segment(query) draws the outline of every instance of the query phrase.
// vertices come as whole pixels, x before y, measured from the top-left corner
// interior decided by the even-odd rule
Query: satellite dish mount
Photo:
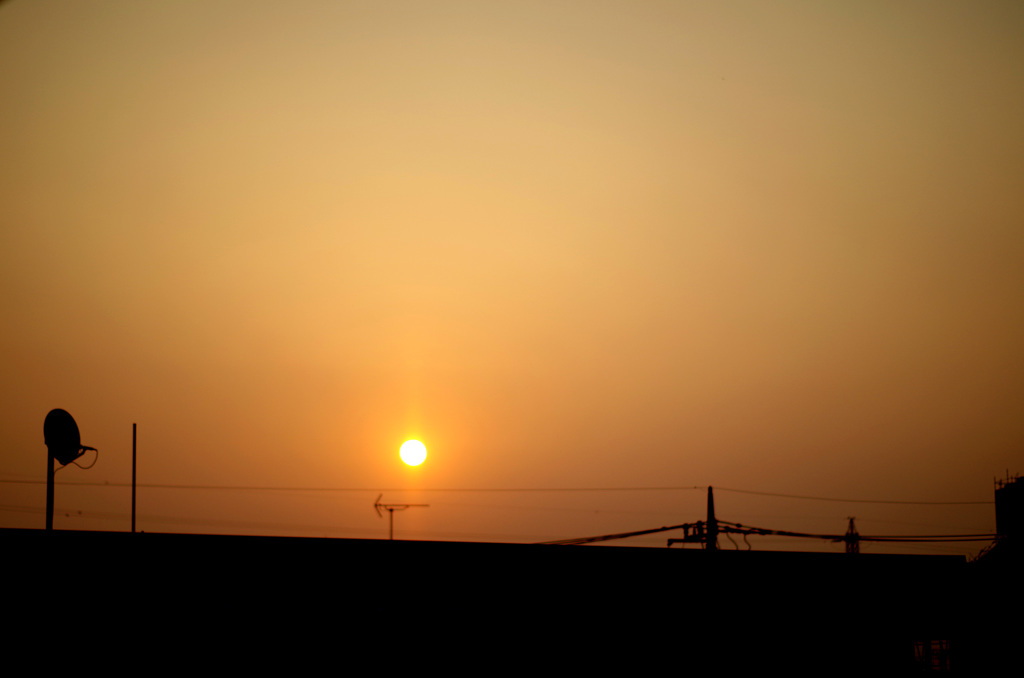
[[[44,442],[48,449],[47,460],[47,498],[46,529],[51,531],[53,526],[55,460],[64,466],[75,461],[87,450],[95,451],[96,448],[82,445],[78,427],[73,417],[66,411],[62,409],[53,409],[47,415],[44,421]]]

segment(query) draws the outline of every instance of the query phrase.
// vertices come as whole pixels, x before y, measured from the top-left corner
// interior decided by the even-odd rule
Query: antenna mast
[[[389,540],[393,540],[394,511],[402,511],[412,507],[430,507],[426,504],[385,504],[379,503],[383,495],[382,492],[375,502],[374,507],[377,512],[379,517],[383,517],[381,509],[388,511],[389,515]]]

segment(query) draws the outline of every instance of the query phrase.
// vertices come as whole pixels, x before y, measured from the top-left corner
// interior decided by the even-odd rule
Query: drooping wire
[[[981,534],[920,535],[910,535],[858,536],[858,541],[887,542],[954,542],[977,541],[989,541],[998,537],[995,533]],[[769,536],[781,536],[819,539],[833,541],[843,541],[847,538],[845,534],[817,534],[755,527],[719,520],[719,528],[722,533],[733,532],[752,535]]]
[[[736,542],[728,535],[731,533],[742,534],[750,551],[750,543],[746,539],[748,535],[765,536],[776,536],[819,539],[828,541],[839,542],[846,541],[846,534],[819,534],[754,527],[722,520],[718,520],[719,534],[725,534],[735,546]],[[995,534],[956,534],[954,535],[924,535],[858,536],[859,541],[876,542],[907,542],[911,543],[936,542],[990,541],[999,537]],[[681,525],[669,526],[623,533],[541,542],[542,544],[561,545],[578,545],[615,540],[673,530],[693,527],[692,522]]]
[[[80,468],[85,469],[85,470],[90,469],[97,463],[99,451],[97,449],[93,448],[95,455],[92,463],[87,466],[83,466],[79,464],[77,459],[72,461],[72,463]]]

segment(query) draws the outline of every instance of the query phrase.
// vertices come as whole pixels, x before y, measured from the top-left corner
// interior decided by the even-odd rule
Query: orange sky
[[[1024,426],[1024,8],[1018,2],[293,2],[11,2],[0,5],[0,439],[0,525],[42,527],[45,501],[42,419],[52,407],[68,409],[101,457],[93,470],[63,469],[59,483],[130,481],[131,422],[139,423],[141,484],[366,489],[361,493],[149,489],[139,493],[139,526],[147,530],[386,537],[371,504],[379,489],[714,486],[799,495],[928,501],[990,501],[993,476],[1020,471]],[[397,537],[531,541],[641,529],[703,518],[701,492],[450,493],[386,492],[384,501],[430,502],[397,518]],[[863,534],[993,531],[992,506],[917,507],[810,502],[720,493],[720,518],[777,529],[842,532],[853,514]],[[122,487],[58,487],[56,527],[127,530],[130,494]],[[425,441],[431,457],[417,470],[402,466],[397,448],[409,436]]]

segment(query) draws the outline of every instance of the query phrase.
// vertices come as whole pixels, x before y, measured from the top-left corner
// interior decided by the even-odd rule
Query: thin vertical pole
[[[394,509],[389,509],[389,521],[390,525],[389,534],[389,540],[393,540],[393,527]]]
[[[55,480],[54,475],[54,457],[48,448],[47,461],[47,495],[46,518],[46,530],[50,532],[53,528],[54,496],[54,484]]]
[[[132,465],[132,492],[131,531],[134,534],[136,530],[136,456],[137,424],[133,423]]]
[[[712,487],[709,485],[707,499],[707,525],[706,550],[717,551],[718,522],[715,515],[713,493]]]

